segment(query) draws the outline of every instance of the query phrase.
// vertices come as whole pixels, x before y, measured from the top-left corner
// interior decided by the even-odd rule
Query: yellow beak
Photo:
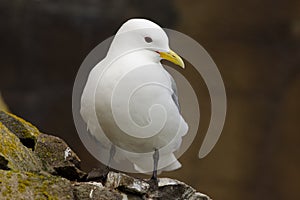
[[[168,52],[157,52],[159,53],[161,58],[169,61],[179,66],[184,69],[185,67],[184,63],[181,57],[173,51],[171,50]]]

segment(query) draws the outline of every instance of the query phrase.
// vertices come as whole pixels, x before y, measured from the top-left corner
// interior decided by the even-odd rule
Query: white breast
[[[154,62],[149,59],[145,59],[146,53],[137,51],[113,60],[104,60],[95,67],[90,75],[82,96],[82,102],[81,113],[88,126],[90,131],[99,141],[105,145],[112,143],[124,150],[122,152],[127,159],[131,160],[140,171],[148,172],[152,170],[152,165],[148,166],[148,162],[152,163],[152,155],[155,148],[160,150],[160,157],[159,168],[167,167],[168,165],[176,163],[175,169],[180,166],[173,154],[173,152],[181,145],[181,137],[187,133],[188,127],[186,123],[181,116],[176,105],[172,99],[171,79],[159,62]],[[96,123],[99,123],[106,135],[103,135]]]

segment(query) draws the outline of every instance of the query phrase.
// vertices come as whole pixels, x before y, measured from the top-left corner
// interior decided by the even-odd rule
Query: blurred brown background
[[[262,0],[248,0],[244,1],[232,0],[223,1],[209,0],[162,1],[114,0],[109,1],[97,0],[70,1],[64,0],[1,0],[0,5],[0,90],[11,111],[36,125],[41,131],[59,136],[66,140],[82,159],[82,168],[88,170],[98,165],[83,147],[76,133],[72,117],[71,99],[73,83],[78,69],[85,56],[99,43],[113,34],[123,22],[132,17],[143,17],[151,19],[164,27],[175,29],[192,37],[205,47],[218,66],[223,78],[227,90],[228,102],[227,118],[223,133],[215,148],[206,158],[199,160],[197,155],[209,118],[209,102],[201,106],[202,121],[199,135],[191,147],[180,159],[183,165],[181,169],[174,172],[164,173],[160,175],[179,179],[208,194],[215,200],[262,199],[300,199],[300,137],[299,132],[300,92],[300,1],[294,0],[280,1]],[[209,101],[205,87],[199,83],[198,87],[203,93],[203,100]]]

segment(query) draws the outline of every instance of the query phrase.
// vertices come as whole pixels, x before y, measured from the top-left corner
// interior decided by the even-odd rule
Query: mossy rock
[[[135,178],[121,173],[109,172],[105,179],[100,179],[102,183],[90,181],[90,177],[97,178],[97,169],[88,174],[80,170],[80,159],[64,141],[57,137],[41,133],[34,126],[22,119],[6,112],[0,111],[0,199],[24,199],[29,200],[42,199],[55,200],[74,199],[78,200],[87,199],[115,200],[128,199],[136,200],[147,199],[167,199],[210,200],[208,196],[197,192],[191,187],[179,181],[161,177],[158,181],[158,188],[153,188],[150,181]],[[99,171],[98,175],[103,178],[103,173]],[[26,142],[31,139],[30,143]]]
[[[97,182],[84,182],[78,183],[78,182],[73,184],[73,188],[74,194],[75,199],[86,200],[92,199],[107,200],[120,200],[125,199],[127,198],[122,198],[127,195],[123,194],[122,196],[122,193],[116,190],[104,187],[101,183]]]
[[[33,149],[37,140],[37,138],[40,133],[38,129],[34,126],[28,122],[10,113],[4,111],[0,111],[0,122],[6,127],[19,138],[23,145],[29,148]]]
[[[44,134],[40,134],[38,137],[34,152],[46,166],[50,166],[55,170],[54,174],[64,177],[70,180],[79,180],[83,178],[87,174],[80,170],[80,162],[81,162],[79,158],[67,144],[66,142],[59,138],[51,135]]]
[[[25,147],[21,142],[19,138],[13,133],[1,122],[0,123],[0,139],[1,143],[0,148],[0,155],[2,162],[1,161],[2,165],[2,169],[8,168],[7,169],[22,171],[35,172],[43,171],[43,167],[39,159],[33,152],[30,148]]]
[[[0,170],[0,199],[22,199],[33,200],[37,199],[60,200],[64,200],[73,199],[73,192],[71,183],[66,179],[59,177],[48,175],[39,174],[27,172],[22,172],[8,171]]]

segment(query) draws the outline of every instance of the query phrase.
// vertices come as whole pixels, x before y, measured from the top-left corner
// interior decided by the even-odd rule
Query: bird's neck
[[[134,60],[139,60],[143,62],[144,63],[159,63],[161,59],[158,53],[154,51],[146,49],[137,49],[133,50],[129,50],[124,52],[113,52],[115,51],[108,52],[107,57],[107,58],[112,59],[118,59],[122,58],[126,56],[130,57]]]

